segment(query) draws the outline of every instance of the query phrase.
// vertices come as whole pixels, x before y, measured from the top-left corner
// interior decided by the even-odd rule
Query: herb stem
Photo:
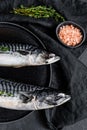
[[[52,17],[57,21],[65,21],[64,17],[54,9],[51,7],[41,6],[37,6],[33,7],[35,6],[28,7],[24,7],[22,4],[20,8],[17,8],[13,9],[13,13],[15,14],[27,16],[37,18],[48,18]]]

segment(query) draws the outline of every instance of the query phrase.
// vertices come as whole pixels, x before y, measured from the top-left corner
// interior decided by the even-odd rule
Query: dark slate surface
[[[83,120],[78,122],[72,125],[64,127],[62,130],[87,130],[87,119],[85,119]]]

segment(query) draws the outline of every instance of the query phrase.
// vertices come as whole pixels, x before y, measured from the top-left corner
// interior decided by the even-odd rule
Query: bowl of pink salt
[[[83,27],[76,23],[71,21],[65,21],[61,23],[57,26],[56,31],[56,35],[59,41],[64,45],[71,48],[75,48],[81,46],[79,45],[83,45],[81,44],[85,41],[86,37],[86,33]]]

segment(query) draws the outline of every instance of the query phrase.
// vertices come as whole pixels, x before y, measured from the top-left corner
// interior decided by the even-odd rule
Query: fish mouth
[[[59,56],[55,56],[55,54],[51,54],[49,55],[49,59],[47,59],[45,63],[47,64],[51,64],[56,62],[60,60],[60,57]]]

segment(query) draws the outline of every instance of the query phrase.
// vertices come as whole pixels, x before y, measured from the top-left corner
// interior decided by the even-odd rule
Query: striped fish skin
[[[45,65],[54,63],[58,61],[59,59],[60,61],[60,57],[55,55],[55,54],[47,52],[46,50],[43,50],[36,47],[37,46],[30,45],[28,49],[26,50],[9,51],[4,52],[0,51],[0,66],[13,67],[20,68],[18,67],[29,66],[34,66]]]
[[[6,96],[6,95],[4,96],[0,95],[0,107],[11,109],[18,110],[37,110],[50,108],[55,107],[61,105],[70,100],[71,97],[70,96],[63,93],[56,92],[58,91],[54,89],[49,87],[44,87],[32,85],[20,83],[15,82],[7,80],[1,79],[0,77],[0,91],[3,92],[8,93],[6,94],[11,94],[11,96]]]
[[[30,46],[27,42],[26,44],[22,43],[17,43],[11,42],[13,43],[7,42],[0,42],[0,46],[6,47],[9,48],[10,51],[25,50],[26,50],[30,48]]]

